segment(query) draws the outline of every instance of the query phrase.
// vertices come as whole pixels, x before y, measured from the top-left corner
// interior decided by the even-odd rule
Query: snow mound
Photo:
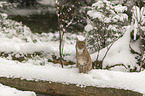
[[[136,63],[137,62],[135,58],[136,55],[135,55],[130,52],[129,44],[130,46],[130,34],[131,30],[130,32],[131,28],[129,27],[128,27],[126,32],[125,32],[124,36],[119,39],[113,44],[108,53],[105,59],[104,58],[103,67],[104,69],[107,66],[111,66],[117,64],[123,64],[128,68],[128,66],[133,69],[136,67],[140,68],[139,67]],[[100,51],[99,56],[99,60],[102,60],[103,56],[104,57],[107,50],[107,47],[101,50]],[[124,69],[126,68],[123,66],[121,67],[120,65],[119,67],[115,67],[110,70],[127,71],[129,71],[129,69]],[[133,47],[134,48],[137,50],[139,50],[139,47],[135,46],[138,45],[138,42],[135,42],[131,44]],[[91,55],[93,61],[97,60],[96,59],[96,57],[98,53],[95,53]]]

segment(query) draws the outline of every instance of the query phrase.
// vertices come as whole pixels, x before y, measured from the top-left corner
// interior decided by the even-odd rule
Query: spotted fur
[[[84,40],[85,41],[81,41],[77,40],[76,43],[76,65],[79,69],[79,72],[82,73],[88,73],[88,70],[89,72],[92,68],[92,61],[89,53],[86,47],[86,41]]]

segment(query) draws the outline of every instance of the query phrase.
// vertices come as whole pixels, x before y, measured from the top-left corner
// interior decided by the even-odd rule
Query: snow
[[[94,7],[98,6],[98,8],[104,7],[104,6],[103,2],[99,0],[97,3],[92,4],[93,8]]]
[[[6,60],[2,58],[0,58],[1,63],[0,61],[1,66],[0,68],[1,74],[0,72],[0,77],[9,77],[25,79],[30,80],[43,80],[53,82],[58,82],[70,84],[76,84],[77,86],[81,86],[83,85],[88,86],[105,87],[109,87],[121,89],[127,89],[143,93],[145,93],[144,88],[145,90],[145,85],[144,81],[145,79],[145,71],[143,71],[139,73],[135,72],[136,73],[131,73],[115,71],[102,70],[98,70],[94,69],[87,74],[82,74],[78,73],[78,68],[70,68],[68,67],[62,68],[58,65],[54,65],[51,63],[48,64],[50,65],[42,66],[38,66],[30,64],[26,64],[18,63],[15,62],[10,60]],[[10,71],[7,71],[8,70]],[[140,83],[141,82],[143,83]]]
[[[37,95],[33,92],[27,91],[21,91],[14,88],[11,88],[7,86],[5,86],[1,84],[0,85],[0,96],[35,96]]]
[[[115,15],[112,20],[115,22],[116,21],[117,23],[117,20],[121,21],[128,20],[128,16],[126,14],[118,13],[118,15]]]
[[[92,30],[93,30],[93,26],[91,24],[87,24],[84,29],[88,32]]]
[[[93,4],[92,5],[91,11],[90,9],[87,13],[87,14],[94,19],[97,18],[102,21],[105,21],[107,23],[111,22],[112,19],[114,22],[117,22],[118,20],[123,21],[126,19],[127,21],[128,17],[126,14],[122,13],[127,10],[127,7],[125,6],[120,5],[114,6],[113,3],[110,2],[106,0],[101,0],[103,1],[99,0],[97,0],[99,1]],[[107,17],[108,16],[105,16],[102,12],[104,11],[102,10],[104,7],[105,6],[107,10],[109,10],[111,14]]]
[[[111,29],[113,31],[118,31],[117,27],[119,26],[116,25],[108,25],[110,26],[106,29],[109,30]]]
[[[102,13],[95,10],[90,10],[92,11],[89,11],[86,13],[94,19],[97,18],[103,21],[104,17],[105,17]]]
[[[118,5],[116,6],[115,7],[115,11],[119,13],[119,12],[123,12],[127,10],[127,7],[126,6]]]
[[[50,5],[54,7],[55,5],[55,1],[58,1],[56,0],[42,0],[38,1],[38,3],[46,5]]]
[[[83,36],[77,36],[78,40],[83,41],[85,40],[85,37]]]
[[[24,32],[20,31],[18,33],[10,28],[10,29],[2,31],[3,29],[1,30],[0,37],[0,52],[14,52],[18,58],[19,57],[21,53],[22,55],[31,53],[32,54],[35,52],[43,52],[42,57],[40,56],[33,57],[26,60],[22,62],[11,60],[11,55],[13,54],[9,54],[9,57],[4,58],[0,57],[0,77],[15,78],[19,78],[29,80],[34,80],[38,81],[41,80],[51,82],[59,82],[65,84],[76,84],[76,86],[83,87],[89,86],[102,87],[106,87],[113,88],[130,90],[134,91],[139,92],[145,95],[145,71],[139,72],[132,72],[134,73],[129,72],[129,68],[127,69],[126,69],[122,66],[115,67],[110,69],[111,70],[92,69],[88,74],[79,73],[79,69],[75,67],[75,65],[64,66],[62,69],[60,64],[53,64],[52,62],[48,62],[48,59],[52,59],[52,55],[55,55],[59,57],[59,44],[58,40],[59,36],[58,32],[53,33],[33,34],[26,26],[24,27],[19,27],[25,29]],[[137,67],[138,69],[139,67],[136,63],[135,55],[130,53],[130,47],[129,49],[130,39],[130,33],[132,29],[131,27],[127,27],[127,30],[123,33],[125,33],[124,36],[117,40],[112,46],[103,62],[103,68],[116,64],[124,64],[127,68],[129,64],[131,68]],[[78,34],[76,34],[65,33],[63,38],[66,38],[64,42],[64,51],[63,51],[66,56],[64,56],[64,60],[69,60],[75,62],[75,39],[78,37],[79,40],[83,40],[84,38],[85,37]],[[13,88],[8,87],[0,84],[0,96],[35,96],[37,95],[33,92],[23,91],[19,91]],[[94,16],[94,18],[101,18],[103,17],[99,17],[100,13],[98,14],[92,13],[94,12],[98,13],[97,11],[93,10],[88,12],[89,16]],[[107,47],[101,50],[100,51],[99,56],[99,60],[102,60],[107,50]],[[131,43],[132,48],[138,51],[139,53],[138,43],[137,41]],[[90,55],[93,61],[95,61],[98,53],[95,53]],[[92,30],[92,27],[93,26],[89,25],[86,27],[86,31]],[[11,22],[8,19],[7,23]],[[108,19],[107,22],[111,22]],[[20,26],[22,24],[16,24]],[[42,0],[45,1],[46,3],[46,0]],[[119,12],[119,9],[115,9],[118,10]],[[111,29],[114,30],[116,29]]]
[[[14,61],[10,59],[6,58],[0,58],[0,77],[17,78],[25,79],[30,80],[42,80],[52,82],[60,82],[66,84],[76,84],[76,86],[84,87],[86,86],[107,87],[115,88],[120,89],[126,89],[136,91],[145,94],[145,82],[144,84],[145,76],[145,71],[139,72],[130,73],[125,69],[121,67],[116,67],[110,70],[112,70],[113,71],[103,70],[99,70],[95,69],[91,70],[88,74],[84,74],[80,73],[79,72],[78,68],[75,67],[75,65],[68,66],[64,66],[64,68],[61,68],[61,65],[57,64],[54,65],[53,63],[47,61],[48,58],[41,58],[39,57],[35,59],[29,59],[28,61],[22,62]],[[58,49],[59,43],[60,42],[50,40],[55,39],[51,37],[57,36],[55,37],[57,38],[58,37],[58,33],[54,33],[54,35],[51,32],[47,35],[42,34],[49,37],[47,37],[48,41],[42,40],[43,36],[41,34],[41,37],[42,41],[36,42],[37,43],[31,42],[23,42],[20,37],[18,41],[14,37],[10,39],[11,38],[5,37],[1,38],[0,41],[1,41],[0,48],[1,51],[12,51],[22,53],[30,53],[43,51],[46,55],[50,55],[46,53],[55,53],[59,53]],[[103,66],[119,63],[122,63],[126,65],[131,65],[131,67],[137,66],[135,62],[135,58],[133,54],[130,53],[129,48],[129,36],[130,32],[128,29],[124,35],[124,36],[114,43],[109,52],[106,58],[103,63]],[[74,40],[70,40],[70,41],[66,39],[67,41],[65,42],[64,49],[65,54],[71,54],[71,55],[67,57],[67,56],[64,58],[70,60],[75,61],[75,42]],[[103,58],[107,48],[105,48],[100,51],[100,54],[99,59]],[[83,38],[83,36],[66,34],[72,38],[78,37]],[[91,55],[92,59],[95,60],[97,53]],[[44,63],[43,67],[42,65],[41,67],[40,63]],[[136,44],[132,45],[136,47]],[[39,40],[41,38],[36,38]]]
[[[130,42],[130,33],[132,29],[131,26],[128,26],[128,27],[123,37],[122,37],[115,42],[110,49],[105,59],[104,58],[103,67],[104,69],[107,66],[109,66],[117,64],[123,64],[127,67],[130,66],[133,70],[135,67],[139,68],[139,66],[135,63],[137,62],[135,58],[136,55],[132,55],[132,52],[131,54],[129,46]],[[103,60],[102,59],[104,56],[107,50],[107,47],[101,50],[100,51],[99,56],[99,60]],[[110,69],[110,70],[123,71],[129,71],[129,69],[126,69],[126,68],[122,66],[123,67],[118,66],[120,67],[115,67]],[[138,41],[131,43],[132,48],[136,51],[139,52]],[[98,53],[95,53],[91,55],[93,61],[97,60],[96,59],[96,57]]]

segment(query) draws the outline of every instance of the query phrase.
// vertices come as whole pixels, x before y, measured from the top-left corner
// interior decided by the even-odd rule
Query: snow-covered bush
[[[16,37],[20,38],[25,41],[28,42],[30,42],[32,40],[27,36],[31,36],[31,32],[29,28],[26,26],[25,26],[21,23],[19,23],[15,21],[8,19],[7,18],[7,14],[3,13],[0,13],[0,36],[2,36],[10,38]]]
[[[105,47],[117,38],[123,35],[122,30],[123,30],[123,26],[125,26],[128,19],[128,16],[124,13],[127,9],[127,7],[119,4],[117,5],[109,1],[105,0],[97,0],[99,1],[93,4],[92,4],[91,8],[88,9],[87,13],[88,17],[87,21],[87,25],[85,26],[85,30],[88,34],[88,47],[93,51],[99,50]]]
[[[6,9],[10,9],[18,7],[17,6],[17,4],[15,2],[14,4],[10,3],[3,1],[5,2],[0,2],[0,8],[5,10]]]
[[[40,34],[33,34],[29,28],[30,27],[28,27],[24,25],[20,22],[20,23],[10,19],[9,20],[7,14],[3,13],[0,13],[0,37],[13,38],[17,38],[22,41],[25,42],[33,42],[33,43],[41,41],[43,42],[50,41],[48,40],[49,34],[44,34],[46,33]]]
[[[7,0],[7,2],[14,3],[15,3],[20,6],[23,7],[27,7],[34,6],[38,3],[37,2],[36,0]]]
[[[145,57],[144,59],[145,49],[145,7],[140,8],[136,6],[134,6],[133,9],[132,24],[134,28],[133,31],[133,37],[135,37],[131,39],[135,40],[133,41],[137,40],[137,35],[139,37],[140,45],[140,52],[141,50],[140,55],[137,56],[138,62],[138,63],[141,67],[142,65],[145,66],[145,59],[144,61]]]

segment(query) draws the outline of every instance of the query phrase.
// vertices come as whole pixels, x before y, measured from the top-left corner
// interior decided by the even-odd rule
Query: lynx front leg
[[[79,66],[79,73],[83,73],[83,66]]]
[[[87,73],[88,72],[87,67],[88,66],[79,66],[79,73]]]
[[[88,70],[89,72],[92,68],[92,64],[88,64],[88,65],[83,66],[83,73],[88,73]]]
[[[86,65],[84,66],[83,67],[83,73],[88,73],[88,69]]]

